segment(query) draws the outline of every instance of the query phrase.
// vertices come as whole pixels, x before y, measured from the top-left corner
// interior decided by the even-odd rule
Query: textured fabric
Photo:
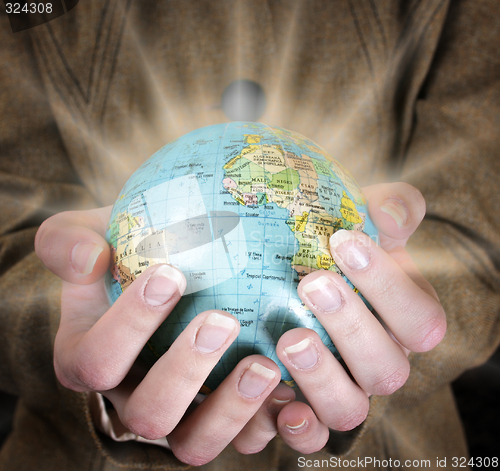
[[[134,443],[116,443],[94,430],[85,395],[68,391],[58,384],[52,368],[52,343],[58,326],[60,282],[45,270],[32,251],[37,226],[48,216],[62,210],[111,205],[128,176],[159,147],[194,128],[225,121],[220,102],[223,91],[234,79],[251,79],[261,84],[267,94],[267,108],[260,121],[294,130],[314,140],[349,168],[361,185],[388,180],[405,180],[420,189],[427,200],[427,217],[409,243],[419,268],[434,286],[448,315],[448,332],[442,343],[429,353],[410,355],[412,372],[406,385],[390,397],[372,397],[369,418],[353,432],[332,433],[328,447],[307,459],[328,459],[332,456],[430,460],[434,468],[438,457],[467,456],[465,441],[449,385],[464,370],[485,362],[499,344],[500,282],[499,109],[499,29],[496,0],[330,1],[151,1],[87,0],[59,19],[27,31],[11,34],[6,16],[0,17],[1,56],[0,77],[0,206],[0,388],[19,397],[13,431],[0,453],[0,468],[7,470],[50,470],[185,469],[167,449]],[[205,469],[296,469],[299,455],[277,438],[260,454],[244,457],[229,447]]]

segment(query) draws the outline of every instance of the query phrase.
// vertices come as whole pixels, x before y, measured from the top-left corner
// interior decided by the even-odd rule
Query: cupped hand
[[[363,190],[369,202],[370,216],[380,232],[380,245],[361,232],[340,230],[332,236],[330,243],[332,256],[340,269],[372,305],[376,315],[372,313],[338,273],[331,271],[316,271],[307,276],[299,283],[298,294],[325,328],[342,357],[350,374],[324,345],[314,331],[307,329],[294,329],[284,334],[278,342],[277,353],[307,399],[307,404],[296,401],[289,402],[278,415],[278,430],[283,439],[292,447],[303,453],[309,453],[321,449],[329,438],[329,429],[341,431],[351,430],[362,423],[368,414],[370,395],[390,395],[405,384],[410,371],[408,356],[409,352],[426,352],[442,341],[446,331],[445,314],[434,290],[419,271],[405,248],[407,242],[425,215],[425,201],[418,189],[403,183],[393,183],[368,187]]]
[[[170,313],[183,294],[186,284],[183,274],[172,266],[163,264],[151,267],[135,280],[110,308],[106,297],[103,277],[109,266],[110,252],[104,236],[111,207],[88,211],[61,213],[45,221],[38,231],[35,242],[36,253],[46,266],[63,280],[60,325],[55,339],[54,364],[58,379],[65,387],[77,391],[97,391],[111,401],[125,427],[134,433],[150,440],[166,436],[171,449],[180,460],[195,465],[200,465],[212,460],[232,441],[242,453],[253,453],[261,450],[277,434],[276,417],[283,406],[295,398],[293,391],[285,385],[279,385],[280,371],[276,364],[266,357],[255,355],[244,358],[216,390],[190,413],[186,412],[209,374],[238,333],[240,327],[236,318],[223,311],[203,312],[193,319],[168,350],[149,371],[139,368],[136,359],[146,342]]]
[[[280,382],[279,369],[270,359],[256,355],[245,358],[215,391],[187,416],[186,411],[211,370],[238,333],[240,326],[234,317],[222,311],[203,312],[194,319],[157,363],[148,372],[138,369],[135,359],[151,335],[166,318],[182,295],[186,282],[181,272],[167,265],[157,265],[144,272],[110,308],[105,295],[103,277],[109,265],[110,253],[104,235],[111,208],[57,214],[45,222],[38,232],[35,243],[37,253],[46,266],[63,280],[61,323],[55,342],[54,361],[57,376],[63,385],[77,391],[99,391],[112,402],[125,426],[138,435],[151,439],[166,436],[173,451],[181,461],[197,465],[210,461],[231,442],[242,453],[258,453],[278,432],[289,446],[305,454],[322,449],[329,437],[329,429],[348,430],[360,424],[367,416],[370,394],[391,394],[404,384],[409,374],[408,352],[429,351],[443,338],[446,328],[445,316],[433,289],[419,272],[405,248],[408,239],[418,226],[425,214],[425,202],[417,189],[405,184],[388,184],[365,188],[372,219],[380,231],[380,247],[362,233],[340,231],[331,239],[332,255],[340,268],[369,301],[377,313],[376,318],[341,277],[332,271],[317,271],[304,278],[298,287],[299,295],[327,330],[349,370],[350,375],[310,329],[294,329],[283,335],[277,346],[278,355],[305,395],[307,402],[294,401],[295,392]]]

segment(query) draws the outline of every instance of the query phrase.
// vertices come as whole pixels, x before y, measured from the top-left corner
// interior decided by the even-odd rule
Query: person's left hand
[[[331,253],[339,268],[372,305],[380,320],[372,314],[360,298],[336,272],[323,270],[310,273],[299,283],[298,292],[300,297],[322,323],[342,357],[353,379],[312,330],[301,328],[288,331],[280,339],[277,345],[277,354],[296,382],[309,403],[294,401],[286,405],[277,416],[278,432],[287,444],[301,453],[316,452],[325,445],[329,437],[329,429],[344,431],[353,429],[364,421],[368,413],[370,395],[390,395],[403,386],[409,376],[408,352],[423,352],[433,349],[442,339],[447,331],[445,314],[434,290],[418,270],[405,248],[407,242],[425,215],[425,202],[420,192],[408,184],[394,183],[368,187],[363,190],[369,202],[370,216],[380,232],[380,246],[363,233],[356,231],[339,231],[331,238]],[[234,443],[237,449],[244,451],[246,445],[236,439]]]

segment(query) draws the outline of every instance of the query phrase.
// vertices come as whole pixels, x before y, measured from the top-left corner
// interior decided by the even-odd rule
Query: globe
[[[299,134],[281,128],[253,122],[230,122],[197,129],[168,144],[157,152],[132,175],[123,188],[113,208],[106,236],[113,254],[113,262],[106,279],[107,294],[111,304],[150,266],[160,263],[172,264],[183,272],[187,281],[186,291],[177,306],[151,338],[141,353],[141,359],[151,365],[163,354],[192,319],[203,311],[218,309],[229,312],[238,319],[241,327],[238,337],[225,353],[206,381],[207,390],[213,390],[244,356],[255,353],[266,355],[280,365],[283,381],[293,385],[292,377],[277,358],[275,346],[281,334],[298,326],[314,329],[332,353],[339,355],[326,331],[297,295],[297,286],[302,277],[315,270],[332,270],[342,274],[332,258],[329,249],[329,237],[339,229],[362,231],[375,239],[378,233],[369,217],[364,196],[348,171],[314,142]]]

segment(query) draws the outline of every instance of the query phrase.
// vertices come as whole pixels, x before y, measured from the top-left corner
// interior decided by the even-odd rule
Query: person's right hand
[[[277,433],[276,418],[280,410],[294,398],[294,392],[280,382],[280,370],[274,362],[264,356],[252,355],[242,360],[217,389],[187,416],[186,411],[199,391],[209,373],[238,334],[240,326],[236,318],[223,311],[203,312],[193,319],[168,350],[148,372],[137,367],[136,359],[149,338],[170,313],[184,292],[186,281],[180,270],[164,264],[151,267],[138,277],[110,308],[106,297],[103,278],[109,266],[110,252],[104,236],[111,207],[87,211],[60,213],[46,220],[39,229],[35,242],[36,253],[46,267],[63,280],[60,324],[54,346],[54,364],[57,377],[64,387],[77,391],[98,391],[111,401],[125,427],[134,433],[150,440],[166,436],[173,452],[180,460],[196,466],[214,459],[231,441],[241,453],[253,453],[261,450]]]

